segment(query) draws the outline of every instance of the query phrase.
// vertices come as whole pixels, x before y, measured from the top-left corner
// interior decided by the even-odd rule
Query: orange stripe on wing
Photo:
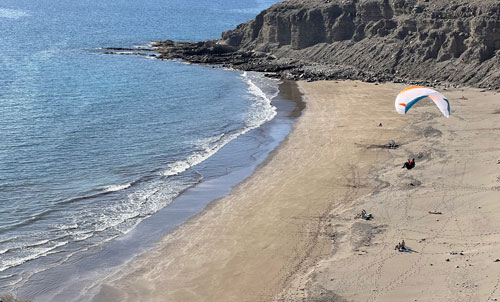
[[[399,93],[401,93],[411,89],[418,88],[425,88],[422,86],[410,86],[412,87],[408,87],[404,89]]]
[[[400,103],[398,104],[404,107],[407,105],[404,103]]]

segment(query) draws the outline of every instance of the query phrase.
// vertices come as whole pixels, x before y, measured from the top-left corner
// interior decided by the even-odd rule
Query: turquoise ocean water
[[[261,126],[274,118],[279,110],[270,102],[278,93],[278,81],[265,78],[259,74],[156,60],[145,57],[101,54],[100,48],[146,46],[151,42],[162,40],[194,41],[218,38],[220,33],[254,17],[258,13],[278,0],[193,1],[189,0],[110,1],[90,0],[1,0],[0,8],[0,292],[14,291],[39,301],[60,301],[53,295],[62,279],[75,279],[75,268],[89,273],[114,264],[105,264],[110,255],[102,255],[104,247],[132,235],[145,220],[150,219],[149,227],[160,228],[164,224],[174,227],[185,218],[166,212],[173,200],[188,189],[222,179],[240,168],[248,173],[245,167],[256,165],[260,149],[269,151],[278,138],[271,126],[264,135]],[[133,256],[132,252],[115,259],[118,264]],[[90,255],[102,261],[84,260]],[[161,218],[150,218],[163,211]],[[129,245],[141,245],[133,239]]]

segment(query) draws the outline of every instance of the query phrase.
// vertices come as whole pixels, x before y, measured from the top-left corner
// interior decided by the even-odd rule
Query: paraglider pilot
[[[410,161],[408,158],[408,161],[404,163],[404,164],[402,168],[407,168],[409,170],[415,167],[415,160],[413,157]]]

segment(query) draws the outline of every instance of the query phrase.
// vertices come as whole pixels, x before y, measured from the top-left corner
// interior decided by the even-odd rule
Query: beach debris
[[[378,127],[382,127],[383,126],[382,123],[379,123]]]
[[[444,260],[447,262],[450,262],[450,259],[448,258]]]
[[[448,118],[450,114],[450,107],[448,99],[444,95],[439,92],[432,89],[421,86],[411,86],[402,90],[397,96],[395,100],[395,105],[396,111],[400,114],[405,115],[406,113],[411,107],[422,99],[429,97],[436,105],[444,116]]]
[[[494,262],[500,262],[500,259],[496,258],[498,259],[494,260]]]
[[[430,211],[427,213],[436,215],[440,215],[443,213],[439,211]]]

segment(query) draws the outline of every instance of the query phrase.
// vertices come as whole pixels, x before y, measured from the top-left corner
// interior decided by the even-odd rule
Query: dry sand
[[[430,101],[422,101],[406,116],[397,115],[393,103],[394,97],[404,86],[396,84],[377,85],[357,82],[300,82],[307,106],[288,138],[250,178],[235,188],[230,195],[215,202],[205,211],[167,236],[155,249],[130,263],[124,272],[108,278],[93,301],[485,301],[500,297],[500,262],[494,262],[500,255],[500,163],[500,96],[471,89],[444,91],[451,101],[452,116],[447,120]],[[394,250],[394,246],[403,238],[414,253],[402,253]],[[373,214],[375,219],[368,221],[353,218],[362,208]],[[399,168],[408,157],[416,157],[416,167],[411,171]],[[382,148],[391,138],[401,145],[398,149]],[[441,211],[439,216],[427,211]]]

